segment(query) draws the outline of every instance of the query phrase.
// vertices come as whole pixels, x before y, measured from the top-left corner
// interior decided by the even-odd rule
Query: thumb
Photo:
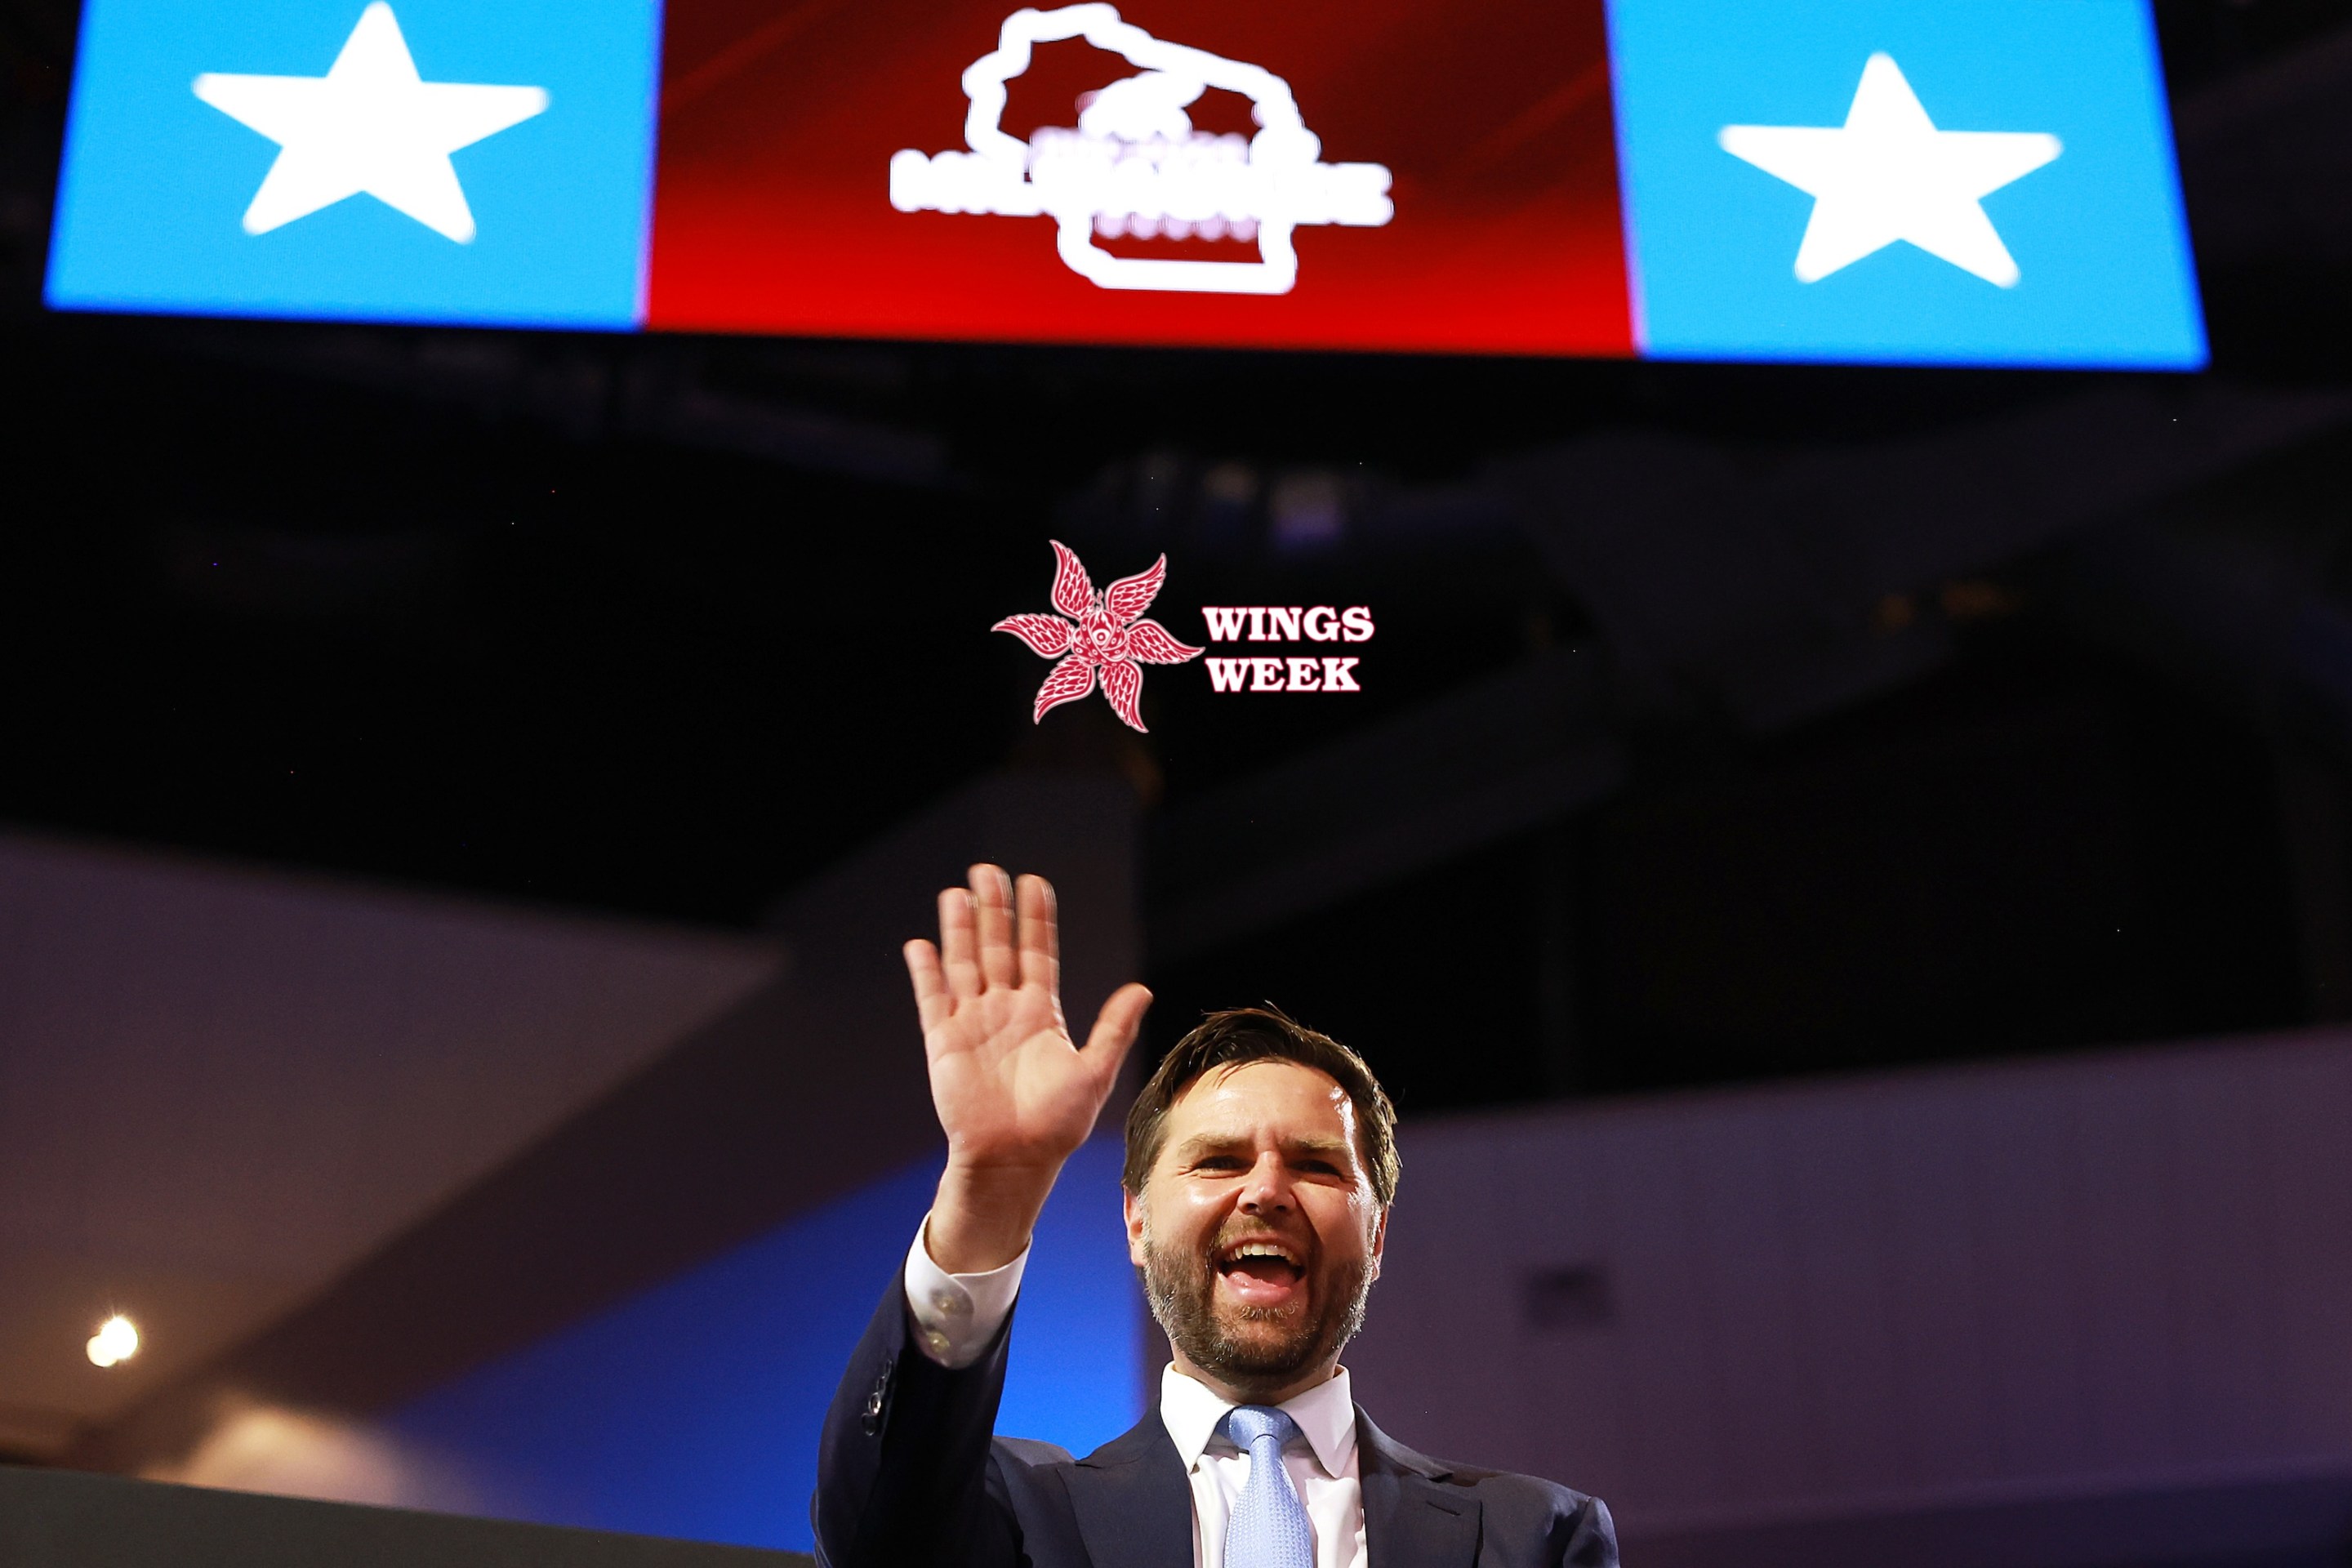
[[[1154,997],[1141,984],[1129,983],[1113,994],[1103,1005],[1080,1056],[1106,1084],[1112,1081],[1138,1036],[1144,1016]]]

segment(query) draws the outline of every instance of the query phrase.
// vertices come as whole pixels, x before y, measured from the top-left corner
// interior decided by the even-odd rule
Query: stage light
[[[1305,553],[1340,543],[1346,529],[1347,494],[1338,476],[1320,470],[1307,470],[1287,475],[1276,483],[1269,497],[1270,531],[1275,549],[1285,553]]]
[[[137,1352],[140,1345],[140,1335],[134,1324],[125,1316],[117,1314],[108,1319],[87,1342],[86,1352],[90,1362],[98,1367],[108,1368],[128,1360]]]

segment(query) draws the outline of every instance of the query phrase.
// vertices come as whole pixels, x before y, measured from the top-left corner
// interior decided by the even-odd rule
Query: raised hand
[[[1053,889],[1041,877],[1024,876],[1016,887],[997,866],[973,866],[968,889],[948,889],[939,896],[940,943],[910,941],[904,949],[922,1025],[934,1103],[950,1152],[926,1237],[931,1257],[951,1273],[995,1268],[1018,1255],[1065,1160],[1090,1133],[1151,998],[1145,987],[1129,983],[1107,1000],[1082,1050],[1074,1045],[1058,994],[1058,943]]]

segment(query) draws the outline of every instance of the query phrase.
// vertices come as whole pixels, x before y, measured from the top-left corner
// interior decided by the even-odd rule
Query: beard
[[[1159,1246],[1146,1220],[1141,1239],[1147,1260],[1141,1271],[1150,1311],[1172,1344],[1193,1365],[1248,1396],[1286,1389],[1312,1368],[1333,1360],[1362,1325],[1373,1278],[1368,1258],[1331,1265],[1312,1281],[1303,1299],[1276,1307],[1228,1306],[1220,1313],[1213,1256],[1225,1243],[1214,1237],[1198,1250]]]

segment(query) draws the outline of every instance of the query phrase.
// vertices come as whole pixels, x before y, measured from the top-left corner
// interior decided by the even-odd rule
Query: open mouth
[[[1256,1238],[1229,1244],[1216,1254],[1215,1267],[1229,1293],[1245,1304],[1255,1306],[1276,1305],[1289,1300],[1304,1285],[1303,1260],[1298,1251],[1288,1244],[1270,1238]]]

